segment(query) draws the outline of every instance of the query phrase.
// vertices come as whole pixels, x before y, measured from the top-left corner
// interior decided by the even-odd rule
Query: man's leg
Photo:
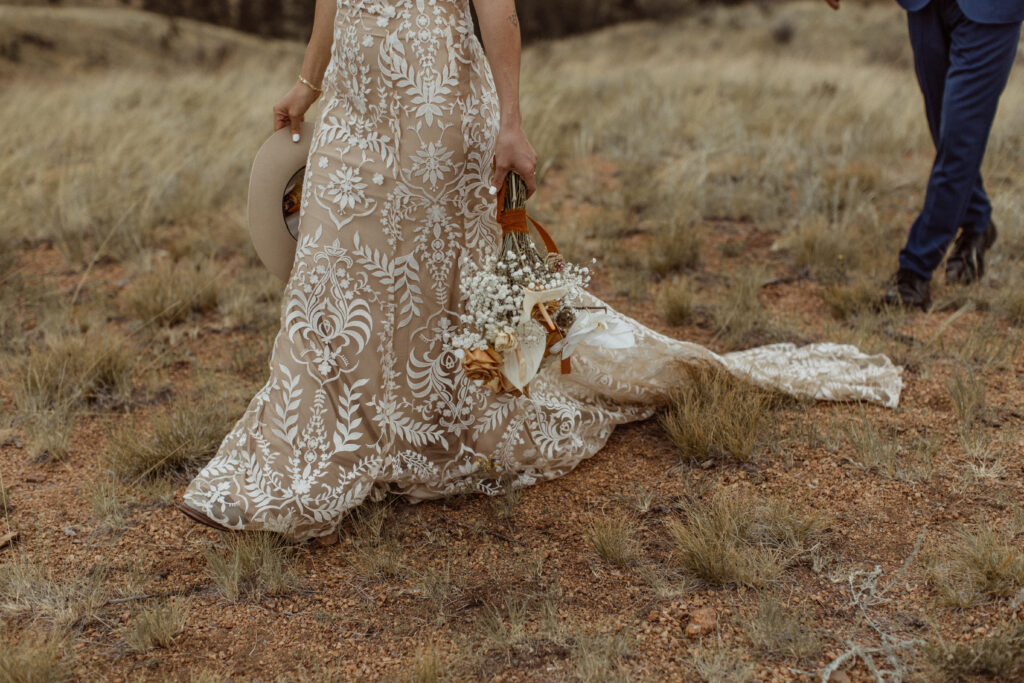
[[[925,111],[930,133],[936,148],[940,145],[942,106],[949,64],[950,35],[943,21],[940,2],[933,2],[921,10],[908,13],[908,30],[914,58],[915,74],[924,99]]]
[[[988,229],[991,219],[992,207],[984,187],[980,172],[961,226],[965,232],[974,233],[983,233]]]
[[[942,111],[937,152],[922,212],[911,229],[906,246],[900,253],[900,268],[927,280],[941,261],[949,244],[968,214],[968,209],[980,186],[980,167],[1000,96],[1005,86],[1016,54],[1021,24],[978,24],[964,17],[955,3],[934,2],[930,5],[941,6],[946,24],[950,29],[949,67],[942,102]]]

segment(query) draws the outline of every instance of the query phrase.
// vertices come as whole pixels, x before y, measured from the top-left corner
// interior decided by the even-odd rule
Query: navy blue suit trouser
[[[923,209],[911,228],[906,245],[899,255],[900,266],[928,279],[940,263],[959,228],[972,232],[984,232],[988,228],[991,216],[991,205],[984,189],[980,171],[991,127],[1017,51],[1022,24],[983,24],[971,21],[963,14],[955,0],[933,0],[926,8],[908,13],[909,30],[918,81],[924,96],[926,113],[936,152]]]

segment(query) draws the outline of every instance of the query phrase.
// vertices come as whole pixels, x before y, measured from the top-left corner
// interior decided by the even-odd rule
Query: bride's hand
[[[496,191],[502,187],[509,172],[514,171],[524,179],[528,190],[528,197],[533,195],[536,190],[536,180],[535,175],[537,164],[537,155],[522,129],[517,126],[502,127],[498,135],[495,149],[496,169],[491,181],[492,188]]]
[[[275,131],[288,127],[292,131],[294,143],[300,140],[301,126],[305,114],[319,96],[312,89],[298,81],[288,93],[273,106]]]

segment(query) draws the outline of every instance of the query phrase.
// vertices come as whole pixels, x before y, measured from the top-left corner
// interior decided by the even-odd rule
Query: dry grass
[[[218,285],[217,276],[209,262],[198,263],[183,261],[176,264],[161,260],[149,274],[128,290],[125,296],[125,307],[129,314],[144,325],[172,326],[184,322],[193,313],[202,314],[216,309],[218,304]]]
[[[1024,587],[1024,553],[1013,543],[1014,533],[1000,530],[986,523],[981,523],[975,530],[960,528],[949,543],[937,546],[929,558],[927,569],[928,578],[935,588],[940,602],[949,607],[968,608],[994,598],[1008,598],[1017,596]]]
[[[854,462],[863,467],[877,470],[890,477],[895,477],[902,465],[903,457],[895,427],[879,429],[863,410],[858,421],[846,423],[844,429],[847,440],[852,450],[851,456]]]
[[[279,535],[267,532],[224,534],[218,547],[209,549],[204,552],[207,562],[209,575],[224,597],[230,602],[249,601],[258,601],[265,596],[281,595],[290,592],[297,582],[289,566],[289,557],[293,549]]]
[[[662,289],[660,296],[660,303],[663,317],[669,325],[683,325],[693,321],[695,310],[696,295],[692,284],[686,279],[680,278],[672,281],[669,285]]]
[[[823,533],[824,523],[820,516],[799,511],[786,501],[778,499],[763,501],[734,498],[720,492],[707,501],[694,501],[689,504],[681,518],[668,520],[668,531],[673,543],[673,554],[679,565],[694,576],[714,585],[734,584],[762,588],[779,578],[785,570],[807,555],[813,541]]]
[[[770,398],[764,391],[716,367],[701,367],[687,366],[683,371],[683,383],[669,398],[669,404],[661,419],[662,427],[678,450],[680,457],[687,462],[698,462],[719,458],[744,462],[752,460],[756,455],[755,449],[768,413]]]
[[[131,391],[131,374],[135,360],[133,352],[120,339],[107,333],[96,330],[82,335],[69,335],[49,340],[41,348],[34,348],[15,362],[12,371],[15,377],[14,390],[15,402],[20,412],[29,413],[54,409],[64,406],[78,407],[86,403],[124,402],[129,398]]]
[[[17,633],[5,627],[0,633],[0,683],[60,683],[71,678],[72,674],[67,639],[42,631],[33,631]]]
[[[959,372],[954,372],[953,376],[945,383],[952,403],[960,420],[962,429],[970,429],[985,416],[987,404],[986,399],[986,388],[983,382],[973,373],[968,373],[966,377]]]
[[[591,522],[586,532],[586,539],[602,560],[618,567],[628,566],[635,562],[638,556],[637,542],[635,538],[637,531],[636,524],[630,517],[620,514],[608,514],[595,517]]]
[[[170,648],[175,637],[184,630],[190,607],[191,600],[182,598],[171,598],[142,608],[132,618],[123,635],[125,642],[131,651],[141,653],[154,648]]]
[[[83,334],[58,336],[10,361],[15,406],[31,452],[35,456],[63,457],[68,451],[78,414],[88,406],[124,405],[131,397],[135,353],[115,335],[105,334],[95,329]]]
[[[756,679],[756,670],[752,663],[739,652],[726,648],[720,640],[716,645],[702,647],[694,654],[693,665],[701,679],[709,683],[746,683]]]
[[[767,592],[759,598],[753,618],[745,624],[745,630],[752,643],[761,650],[769,654],[788,658],[798,661],[817,657],[821,653],[823,646],[822,635],[814,624],[815,614],[806,608],[794,608],[786,605],[780,597]]]
[[[447,679],[444,661],[436,648],[428,646],[418,650],[412,663],[408,676],[402,678],[410,683],[438,683]]]
[[[572,650],[573,672],[577,678],[586,683],[602,683],[629,680],[622,670],[623,659],[630,652],[630,641],[627,635],[619,633],[605,634],[590,634],[582,633],[576,636]]]
[[[130,59],[124,51],[125,36],[136,36],[135,54],[163,44],[159,36],[139,40],[164,24],[127,12],[107,12],[101,21],[78,26],[70,14],[44,18],[6,8],[12,19],[38,24],[32,31],[48,31],[67,26],[56,42],[72,62],[76,49],[84,56],[101,51],[122,50],[112,69],[81,73],[60,83],[61,108],[48,106],[54,90],[39,83],[60,75],[33,76],[4,84],[10,105],[5,107],[1,122],[22,121],[28,124],[22,144],[10,148],[0,161],[0,183],[25,189],[12,195],[0,220],[0,234],[54,240],[71,263],[83,265],[104,255],[125,260],[161,244],[161,226],[184,222],[229,206],[228,217],[238,226],[251,155],[238,150],[254,151],[268,132],[267,116],[277,91],[264,85],[269,82],[288,84],[294,77],[279,59],[294,48],[277,45],[271,47],[227,33],[186,23],[187,33],[222,42],[227,52],[246,47],[244,59],[230,59],[216,66],[198,56],[211,46],[197,47],[191,37],[176,39],[151,60]],[[131,110],[130,125],[109,125]],[[253,69],[266,77],[259,79],[238,78]],[[155,78],[153,73],[174,64],[170,71]]]
[[[84,496],[97,520],[114,532],[122,530],[127,522],[123,505],[124,492],[120,483],[114,479],[106,476],[100,476],[88,484],[84,492]]]
[[[348,528],[342,533],[352,545],[355,565],[363,576],[369,579],[380,581],[397,578],[406,571],[402,549],[396,537],[395,528],[388,523],[393,513],[393,499],[380,502],[366,502],[353,510],[348,517]]]
[[[832,284],[824,288],[822,294],[823,301],[834,318],[845,321],[859,315],[869,314],[880,304],[880,293],[877,287],[863,280],[859,280],[852,284]]]
[[[648,249],[647,260],[647,269],[652,273],[661,277],[684,270],[697,267],[700,263],[701,251],[705,238],[699,226],[688,220],[680,220],[677,216],[657,237]]]
[[[135,481],[197,470],[214,455],[233,423],[234,415],[224,401],[211,398],[204,400],[188,400],[178,403],[171,412],[154,417],[150,431],[144,431],[136,420],[126,421],[120,429],[111,433],[105,457],[107,466],[118,477]]]
[[[962,680],[969,677],[982,677],[986,680],[1006,681],[1019,680],[1024,676],[1024,622],[1002,621],[987,635],[964,642],[949,643],[942,640],[933,641],[926,647],[926,654],[934,670],[936,680]]]
[[[768,326],[768,314],[758,295],[765,280],[764,272],[759,268],[743,269],[739,275],[731,276],[728,286],[719,301],[712,309],[712,317],[714,326],[721,339],[729,346],[738,344],[750,334],[766,331]]]
[[[26,618],[44,625],[54,634],[62,634],[74,627],[83,627],[96,621],[107,598],[105,583],[108,574],[103,567],[95,566],[70,579],[60,580],[55,577],[47,563],[38,557],[19,551],[0,564],[0,614],[6,619]]]

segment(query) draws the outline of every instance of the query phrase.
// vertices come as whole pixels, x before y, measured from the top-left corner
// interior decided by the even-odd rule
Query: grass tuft
[[[927,572],[928,578],[936,588],[940,603],[951,607],[964,608],[980,604],[991,598],[1009,598],[1018,595],[1024,586],[1024,555],[1013,543],[1013,533],[998,530],[984,522],[973,531],[963,527],[958,530],[952,543],[943,545],[928,563]]]
[[[707,502],[692,502],[686,510],[684,518],[668,520],[668,531],[674,545],[674,555],[681,567],[696,577],[715,585],[735,584],[759,588],[771,583],[809,551],[811,542],[821,535],[825,525],[819,516],[803,513],[784,500],[776,499],[765,501],[731,498],[719,493]]]
[[[0,683],[58,683],[70,679],[72,671],[67,653],[67,641],[55,634],[38,631],[16,634],[11,631],[0,632]]]
[[[125,402],[131,394],[131,377],[135,357],[116,336],[96,332],[83,335],[61,337],[48,342],[44,347],[30,350],[27,355],[15,361],[14,399],[19,410],[22,414],[90,403]]]
[[[723,369],[707,366],[687,366],[684,370],[684,382],[669,398],[669,404],[661,419],[662,427],[678,450],[680,457],[687,462],[701,462],[709,458],[718,458],[746,462],[755,458],[755,448],[767,416],[770,398],[767,393],[751,384],[735,378]]]
[[[974,373],[969,373],[965,376],[956,371],[946,384],[952,403],[963,427],[970,428],[983,419],[986,411],[986,389],[984,383],[978,379]]]
[[[623,634],[581,634],[576,637],[572,652],[573,669],[576,677],[585,683],[599,683],[628,680],[621,669],[624,657],[629,653],[630,645],[628,637]]]
[[[767,312],[759,297],[764,275],[761,270],[754,268],[742,270],[740,275],[731,278],[729,285],[719,302],[712,309],[713,323],[716,331],[725,343],[732,345],[739,343],[747,335],[767,329]]]
[[[133,652],[140,653],[156,648],[169,648],[173,643],[174,639],[184,628],[190,608],[190,599],[172,598],[153,605],[142,608],[132,619],[124,634],[124,640]]]
[[[648,250],[647,261],[649,271],[661,277],[683,270],[695,268],[700,264],[701,252],[704,242],[704,235],[699,226],[690,221],[674,220],[671,226],[663,233],[659,234]]]
[[[1003,621],[990,635],[951,645],[942,641],[929,643],[925,649],[925,654],[938,673],[937,680],[961,680],[968,677],[980,676],[990,680],[1004,681],[1019,680],[1024,676],[1024,622],[1007,623]]]
[[[198,264],[188,261],[173,263],[163,259],[154,267],[153,271],[131,287],[125,294],[125,307],[130,314],[145,325],[172,326],[184,322],[193,313],[205,313],[216,309],[218,304],[218,291],[215,274],[208,263]]]
[[[637,544],[635,539],[636,525],[628,516],[620,515],[603,515],[593,519],[585,533],[587,540],[597,553],[604,561],[619,567],[629,566],[636,561],[638,554]]]
[[[661,291],[660,302],[663,316],[670,325],[683,325],[693,321],[694,316],[696,295],[691,283],[685,279],[676,279]]]
[[[417,651],[408,676],[409,683],[439,683],[447,678],[443,659],[435,648],[428,646]]]
[[[115,475],[124,479],[150,479],[180,472],[190,472],[202,466],[213,456],[232,425],[232,418],[225,403],[210,400],[180,402],[170,413],[157,416],[153,421],[152,433],[147,435],[133,422],[128,422],[110,436],[108,449],[105,456],[107,464]]]
[[[240,534],[228,534],[223,537],[224,544],[220,550],[210,549],[205,551],[209,574],[226,599],[233,603],[243,600],[257,601],[265,596],[279,595],[288,592],[295,582],[287,565],[292,549],[279,535],[268,532],[253,532]]]
[[[725,648],[720,641],[716,646],[702,648],[696,653],[693,660],[694,666],[702,680],[708,683],[745,683],[755,680],[756,672],[752,663],[748,661],[738,652]]]
[[[745,626],[747,634],[755,646],[768,654],[802,660],[817,657],[821,652],[823,645],[821,635],[813,623],[814,615],[805,609],[792,610],[784,606],[778,597],[770,594],[760,596],[754,616]]]

